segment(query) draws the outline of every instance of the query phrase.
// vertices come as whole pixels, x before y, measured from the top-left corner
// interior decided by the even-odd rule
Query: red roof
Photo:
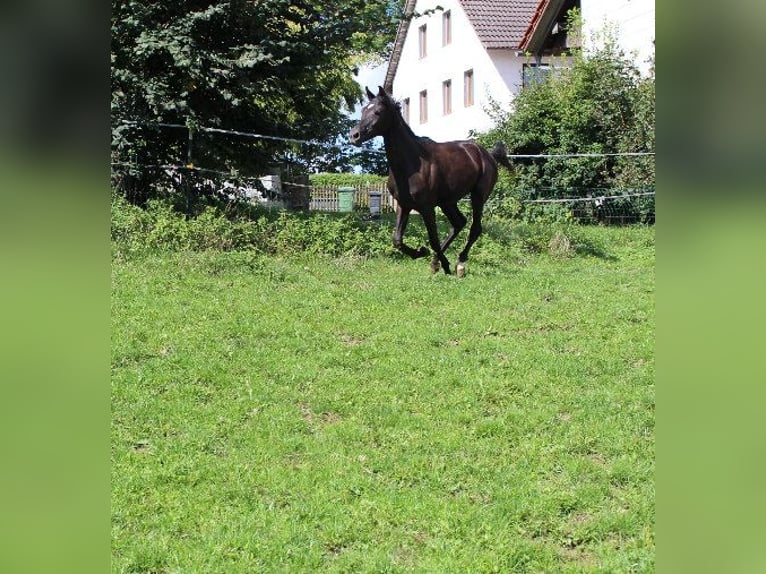
[[[565,4],[565,0],[540,0],[529,25],[526,31],[520,41],[519,48],[525,51],[535,51],[534,46],[541,46],[552,25],[555,18]]]
[[[531,22],[540,1],[536,0],[508,0],[504,1],[480,0],[460,0],[460,3],[472,24],[479,38],[486,49],[517,49]]]
[[[532,23],[541,0],[459,0],[481,42],[486,49],[519,49],[526,32]],[[405,19],[400,22],[393,50],[390,58],[384,86],[389,92],[392,90],[394,78],[411,21]],[[417,0],[406,0],[404,12],[411,15],[415,9]]]

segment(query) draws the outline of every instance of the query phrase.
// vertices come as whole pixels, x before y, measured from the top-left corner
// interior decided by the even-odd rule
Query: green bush
[[[228,214],[210,207],[195,217],[187,217],[175,211],[169,203],[157,200],[150,201],[145,209],[131,204],[119,196],[113,196],[111,208],[111,237],[114,255],[125,257],[155,251],[225,251],[248,250],[266,254],[323,254],[332,256],[351,255],[373,256],[391,253],[391,227],[383,223],[369,220],[358,214],[298,213],[285,211],[252,213],[247,217],[240,214]]]
[[[569,223],[555,222],[520,222],[513,225],[511,233],[511,241],[523,251],[530,253],[546,253],[556,257],[591,256],[602,258],[607,257],[608,250],[602,241],[601,235],[592,233],[589,229],[598,229],[597,227],[578,224],[570,221]]]
[[[642,77],[630,58],[623,53],[607,32],[602,47],[586,55],[575,53],[571,64],[558,67],[545,81],[525,87],[514,100],[512,108],[504,108],[496,104],[493,111],[496,127],[477,137],[481,143],[490,147],[498,140],[506,143],[509,153],[525,155],[590,153],[597,154],[615,154],[627,152],[655,152],[654,126],[655,108],[654,69],[648,77]],[[514,177],[499,182],[496,195],[505,198],[510,196],[520,203],[532,198],[555,198],[584,197],[598,190],[655,189],[655,156],[613,156],[535,159],[514,158]],[[529,206],[515,213],[505,210],[505,214],[527,221],[557,220],[570,208]],[[635,220],[645,222],[651,220],[654,205],[652,201],[622,203],[621,209]]]
[[[373,222],[359,214],[307,213],[284,211],[252,211],[246,216],[209,208],[196,217],[188,217],[175,211],[169,203],[156,200],[149,202],[146,208],[138,207],[115,195],[111,207],[111,235],[113,256],[122,259],[158,252],[241,252],[259,256],[265,255],[355,257],[391,256],[398,253],[391,244],[392,216]],[[476,247],[486,262],[501,261],[527,253],[549,253],[555,256],[602,255],[606,250],[594,241],[586,226],[575,224],[561,206],[541,206],[541,213],[522,221],[509,219],[516,216],[519,207],[512,199],[505,198],[484,217],[484,232]],[[407,241],[411,246],[427,245],[427,236],[419,218],[413,218],[407,232]],[[467,237],[465,228],[447,256],[452,260]],[[448,226],[445,218],[439,217],[440,235],[444,237]]]
[[[485,206],[485,216],[507,221],[517,219],[524,209],[524,205],[520,199],[515,195],[509,192],[499,192],[491,196]]]
[[[387,178],[382,176],[367,174],[337,173],[321,173],[309,175],[311,185],[319,187],[377,187],[385,185]]]

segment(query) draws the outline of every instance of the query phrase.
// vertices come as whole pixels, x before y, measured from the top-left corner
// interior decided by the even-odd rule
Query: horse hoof
[[[465,265],[463,263],[459,263],[456,268],[457,278],[461,278],[465,277],[466,271]]]

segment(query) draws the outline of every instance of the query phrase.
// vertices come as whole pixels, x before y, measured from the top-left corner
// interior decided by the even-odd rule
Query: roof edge
[[[520,42],[518,48],[526,52],[537,52],[541,47],[553,26],[553,22],[563,5],[565,0],[541,0],[533,16],[532,20]]]

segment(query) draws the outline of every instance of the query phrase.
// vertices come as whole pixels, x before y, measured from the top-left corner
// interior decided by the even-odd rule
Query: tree
[[[296,152],[295,144],[275,139],[252,139],[194,132],[191,147],[187,130],[156,127],[157,123],[212,127],[286,138],[321,140],[334,136],[345,120],[344,108],[351,109],[362,93],[353,78],[353,69],[365,55],[380,50],[392,41],[403,3],[380,0],[312,0],[297,2],[284,0],[156,2],[147,0],[112,0],[111,81],[112,158],[125,194],[138,204],[161,191],[156,187],[162,171],[143,166],[184,163],[191,149],[191,162],[216,169],[257,174],[289,151]]]
[[[308,173],[349,173],[357,170],[369,174],[386,175],[388,171],[385,153],[381,143],[372,140],[367,142],[360,148],[349,143],[348,134],[357,120],[347,117],[337,125],[337,130],[327,136],[324,140],[311,145],[302,146],[299,152],[292,155],[289,159],[290,163],[301,171]]]
[[[504,141],[512,154],[570,154],[579,153],[612,154],[627,152],[654,152],[654,72],[643,79],[634,65],[607,34],[601,47],[587,54],[575,53],[571,67],[558,69],[544,81],[526,88],[514,100],[512,110],[495,108],[496,128],[478,137],[484,144],[491,145],[498,139]],[[545,197],[567,197],[579,192],[583,195],[594,189],[654,186],[654,157],[614,157],[535,160],[514,160],[517,168],[511,192],[522,199],[531,189]]]

